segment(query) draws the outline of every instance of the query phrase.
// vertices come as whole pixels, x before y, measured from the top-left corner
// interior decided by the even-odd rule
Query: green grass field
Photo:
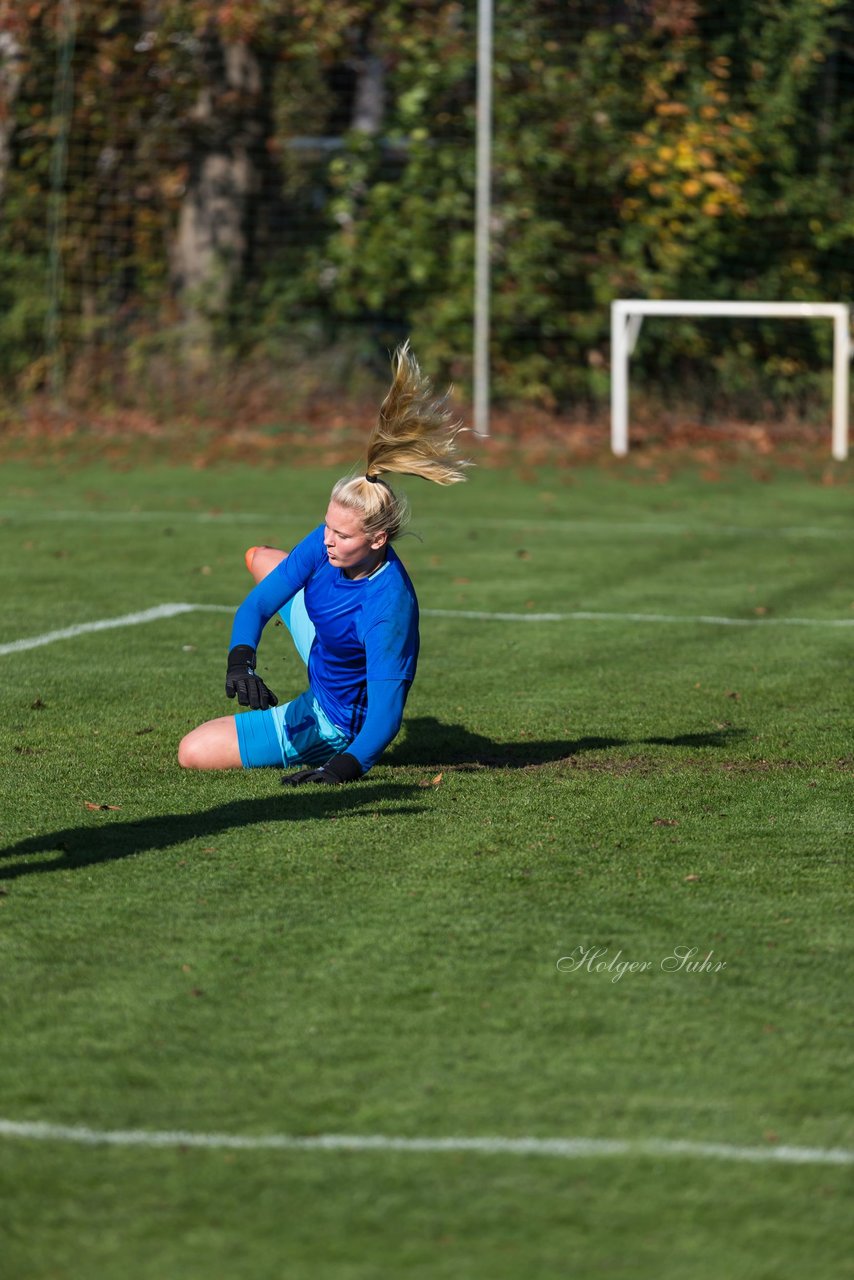
[[[184,774],[174,761],[178,739],[197,722],[230,711],[222,691],[230,618],[227,609],[189,612],[1,653],[4,770],[0,864],[0,1116],[5,1121],[158,1133],[622,1140],[620,1151],[566,1156],[479,1151],[284,1149],[89,1144],[0,1132],[0,1267],[5,1278],[163,1280],[365,1280],[369,1277],[823,1280],[851,1275],[850,1163],[774,1160],[780,1148],[851,1149],[852,643],[854,639],[851,486],[823,486],[803,474],[777,472],[763,485],[735,467],[711,485],[687,468],[658,485],[630,466],[533,475],[483,469],[454,491],[410,485],[416,534],[398,544],[424,608],[421,661],[402,734],[375,771],[353,787],[282,790],[277,771]],[[290,544],[321,519],[335,471],[54,468],[9,464],[0,478],[0,569],[5,605],[0,645],[173,602],[233,608],[249,587],[242,550],[252,543]],[[267,628],[258,665],[281,699],[301,691],[305,680],[284,628]],[[623,974],[557,963],[581,948],[647,967]],[[752,1149],[752,1160],[643,1146],[671,1141]],[[662,966],[678,947],[713,955],[706,972]]]

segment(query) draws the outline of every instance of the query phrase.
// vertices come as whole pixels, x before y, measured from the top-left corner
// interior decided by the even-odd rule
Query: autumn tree
[[[461,0],[129,0],[0,0],[0,378],[24,388],[44,382],[52,358],[43,334],[53,308],[70,369],[86,370],[89,381],[143,374],[153,360],[245,358],[271,332],[279,343],[386,345],[411,332],[429,365],[465,383],[470,367],[474,179],[476,3]],[[850,153],[854,86],[851,0],[796,0],[735,6],[712,0],[498,0],[496,8],[492,354],[497,394],[558,406],[605,396],[608,380],[608,305],[615,296],[845,298],[854,287]],[[639,351],[639,368],[659,378],[706,366],[718,387],[736,391],[757,380],[778,395],[813,386],[823,358],[823,329],[782,340],[776,328],[729,329],[727,343],[717,342],[714,327],[683,323]],[[73,86],[69,110],[59,110],[64,74]]]

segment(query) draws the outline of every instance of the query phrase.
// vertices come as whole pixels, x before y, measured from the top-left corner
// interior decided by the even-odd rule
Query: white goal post
[[[622,299],[613,302],[611,308],[611,443],[613,453],[619,456],[627,454],[629,445],[628,422],[628,392],[629,360],[636,344],[644,315],[795,318],[802,319],[823,318],[833,320],[834,330],[832,457],[837,460],[846,460],[848,453],[849,368],[852,350],[849,328],[849,306],[840,303],[729,302]]]

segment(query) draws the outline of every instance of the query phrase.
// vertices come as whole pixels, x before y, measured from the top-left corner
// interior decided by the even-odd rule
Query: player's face
[[[387,537],[383,531],[372,538],[366,536],[358,513],[333,501],[329,505],[325,518],[324,542],[330,563],[343,570],[350,577],[373,571],[384,556]]]

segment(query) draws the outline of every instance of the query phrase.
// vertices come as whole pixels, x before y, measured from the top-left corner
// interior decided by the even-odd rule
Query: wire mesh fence
[[[223,377],[284,378],[295,396],[307,369],[332,386],[384,366],[387,347],[409,334],[431,369],[468,387],[472,363],[477,43],[477,0],[246,0],[0,0],[0,386],[8,398],[47,389],[72,401],[95,397],[172,411]],[[560,408],[604,405],[609,391],[609,303],[620,297],[848,302],[854,275],[851,148],[854,101],[854,7],[849,0],[750,0],[740,7],[709,0],[496,0],[494,19],[490,360],[496,397]],[[688,319],[660,328],[648,324],[638,350],[635,376],[659,394],[742,412],[827,411],[831,338],[822,324],[785,329],[758,321],[698,323]]]

